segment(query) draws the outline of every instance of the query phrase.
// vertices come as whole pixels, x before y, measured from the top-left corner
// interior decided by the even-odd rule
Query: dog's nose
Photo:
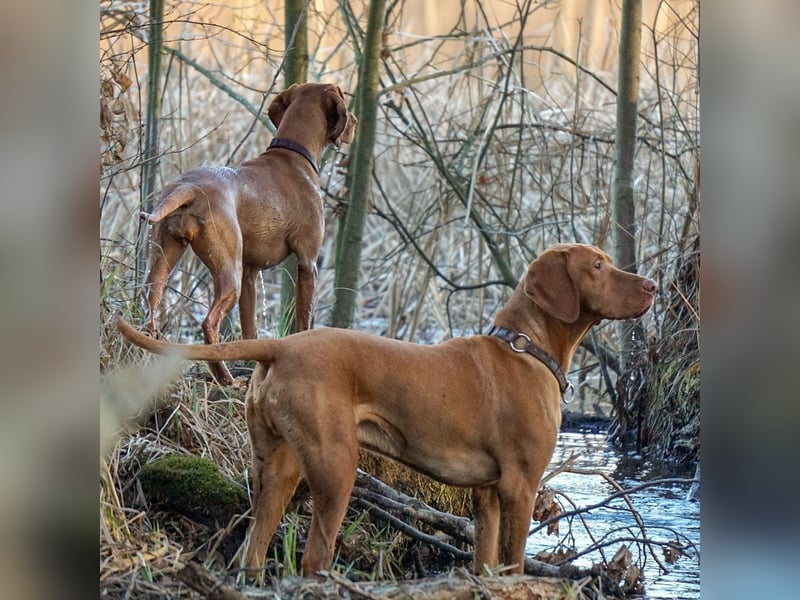
[[[657,285],[653,280],[649,279],[645,279],[642,285],[643,289],[647,292],[653,294],[657,291]]]

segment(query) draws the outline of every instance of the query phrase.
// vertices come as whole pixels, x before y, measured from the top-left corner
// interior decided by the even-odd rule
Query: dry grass
[[[188,377],[181,379],[159,395],[154,406],[143,414],[140,422],[108,443],[109,448],[101,459],[101,587],[113,596],[123,595],[130,586],[136,593],[172,595],[178,591],[169,584],[173,576],[186,560],[195,557],[213,564],[217,562],[216,552],[232,524],[226,523],[217,528],[175,515],[161,512],[149,505],[141,493],[137,475],[142,466],[159,457],[176,454],[204,456],[214,461],[227,478],[236,481],[246,472],[249,455],[248,441],[243,412],[243,391],[224,396],[204,381]],[[144,380],[161,366],[154,365],[137,374]],[[107,377],[115,384],[119,378],[125,379],[126,373],[111,373]]]
[[[513,55],[511,31],[499,26],[452,35],[466,50],[445,66],[439,53],[440,40],[413,40],[413,56],[406,38],[391,37],[382,77],[384,85],[399,84],[382,98],[371,210],[365,233],[357,327],[378,334],[426,343],[481,331],[510,292],[498,260],[516,274],[543,248],[558,241],[583,241],[610,249],[610,183],[613,155],[614,74],[562,68],[542,69],[544,53],[527,42]],[[231,566],[224,540],[236,524],[226,523],[217,528],[159,512],[140,495],[136,475],[143,464],[166,454],[193,454],[213,459],[231,481],[246,480],[249,458],[241,389],[222,393],[204,379],[202,366],[180,378],[181,367],[156,360],[124,345],[106,323],[117,309],[135,322],[140,320],[139,226],[142,116],[144,44],[135,37],[145,16],[131,11],[124,20],[106,15],[100,65],[104,111],[101,192],[101,308],[100,365],[105,383],[100,488],[101,589],[113,597],[192,597],[173,577],[178,566],[193,557],[222,570]],[[698,156],[695,11],[684,26],[655,32],[642,75],[636,192],[640,270],[657,280],[663,292],[644,321],[658,370],[642,374],[657,414],[675,410],[699,380],[698,354],[677,339],[673,325],[698,337],[696,283],[689,286],[685,266],[699,229],[695,174]],[[280,26],[280,14],[255,23],[237,23],[231,31],[186,24],[199,18],[188,7],[171,11],[171,43],[188,55],[204,56],[213,80],[171,54],[166,60],[159,185],[191,166],[238,161],[263,151],[271,134],[259,124],[235,156],[230,156],[253,121],[253,115],[222,88],[228,88],[256,108],[272,83],[280,57],[259,42]],[[209,303],[210,281],[206,269],[188,252],[168,283],[159,323],[172,341],[200,341],[199,324]],[[402,576],[408,549],[403,540],[350,515],[352,541],[342,544],[344,559],[369,575]],[[321,173],[327,225],[315,312],[316,324],[327,325],[333,300],[333,242],[345,197],[343,156],[328,154]],[[329,48],[316,39],[311,78],[336,82],[352,94],[355,71],[342,14],[316,14],[329,31],[341,31],[342,45]],[[278,269],[264,272],[259,291],[259,335],[273,338],[280,328]],[[419,476],[399,472],[394,482],[407,490],[424,490],[432,504],[457,512],[465,509],[465,496],[426,484]],[[580,350],[573,365],[588,394],[599,398],[609,393],[595,357]],[[660,439],[694,439],[694,412],[674,424],[653,422],[650,429]],[[296,529],[302,533],[308,511],[301,496],[295,506]],[[597,341],[615,348],[614,328],[600,327]],[[373,545],[381,559],[352,549]],[[678,319],[675,289],[688,311]],[[548,64],[567,68],[568,63],[549,55]],[[536,89],[527,86],[532,71],[538,72]],[[285,546],[281,535],[275,551]]]

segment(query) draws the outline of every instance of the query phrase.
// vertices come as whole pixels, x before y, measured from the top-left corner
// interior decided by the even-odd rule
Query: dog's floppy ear
[[[279,126],[285,112],[291,102],[291,97],[298,84],[292,84],[291,86],[277,95],[269,105],[267,112],[270,119],[276,128]]]
[[[568,323],[575,322],[579,316],[580,304],[577,288],[569,272],[567,263],[568,259],[567,252],[560,250],[549,250],[532,262],[527,272],[524,286],[525,294],[544,310],[559,319]]]
[[[353,114],[349,112],[341,89],[337,86],[331,86],[326,93],[330,95],[336,110],[335,123],[330,129],[330,134],[327,141],[338,147],[343,143],[349,143],[352,141],[355,127],[357,120]]]

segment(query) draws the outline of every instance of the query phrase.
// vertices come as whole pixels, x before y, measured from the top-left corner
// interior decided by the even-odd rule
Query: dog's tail
[[[192,187],[184,185],[180,185],[163,198],[150,214],[142,210],[139,215],[141,219],[153,223],[159,222],[183,206],[191,202],[195,196],[195,191]]]
[[[277,347],[278,340],[263,339],[259,340],[244,340],[214,344],[176,344],[157,339],[137,330],[129,323],[122,318],[121,314],[117,313],[113,317],[114,325],[128,341],[155,354],[179,356],[191,360],[214,361],[243,360],[253,360],[269,364],[272,360]]]

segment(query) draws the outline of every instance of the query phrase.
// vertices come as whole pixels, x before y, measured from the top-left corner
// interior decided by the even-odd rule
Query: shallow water
[[[644,559],[645,599],[652,600],[696,599],[700,597],[700,502],[686,500],[689,484],[663,484],[636,492],[630,496],[634,507],[640,513],[648,539],[663,541],[676,540],[676,531],[694,544],[697,548],[671,565],[666,562],[659,547],[655,547],[656,555],[669,571],[665,574],[654,558],[637,543],[627,543],[637,564],[641,564],[640,556]],[[647,480],[665,478],[691,478],[693,473],[670,471],[661,467],[657,469],[641,458],[625,456],[609,444],[602,434],[562,432],[547,474],[574,453],[580,454],[572,466],[577,469],[599,471],[610,476],[627,490]],[[643,538],[641,531],[623,499],[614,499],[608,506],[593,510],[584,516],[588,529],[596,541],[608,532],[611,538]],[[570,473],[561,473],[548,482],[547,486],[565,494],[579,507],[597,504],[616,491],[602,476]],[[564,521],[560,525],[560,536],[547,536],[543,529],[529,538],[526,550],[531,556],[542,550],[552,550],[570,527]],[[590,536],[577,517],[570,528],[574,539],[568,541],[579,551],[592,545]],[[602,559],[596,551],[575,560],[575,565],[588,566]],[[619,542],[604,548],[605,557],[610,560],[623,542]],[[559,497],[564,511],[575,508]]]

